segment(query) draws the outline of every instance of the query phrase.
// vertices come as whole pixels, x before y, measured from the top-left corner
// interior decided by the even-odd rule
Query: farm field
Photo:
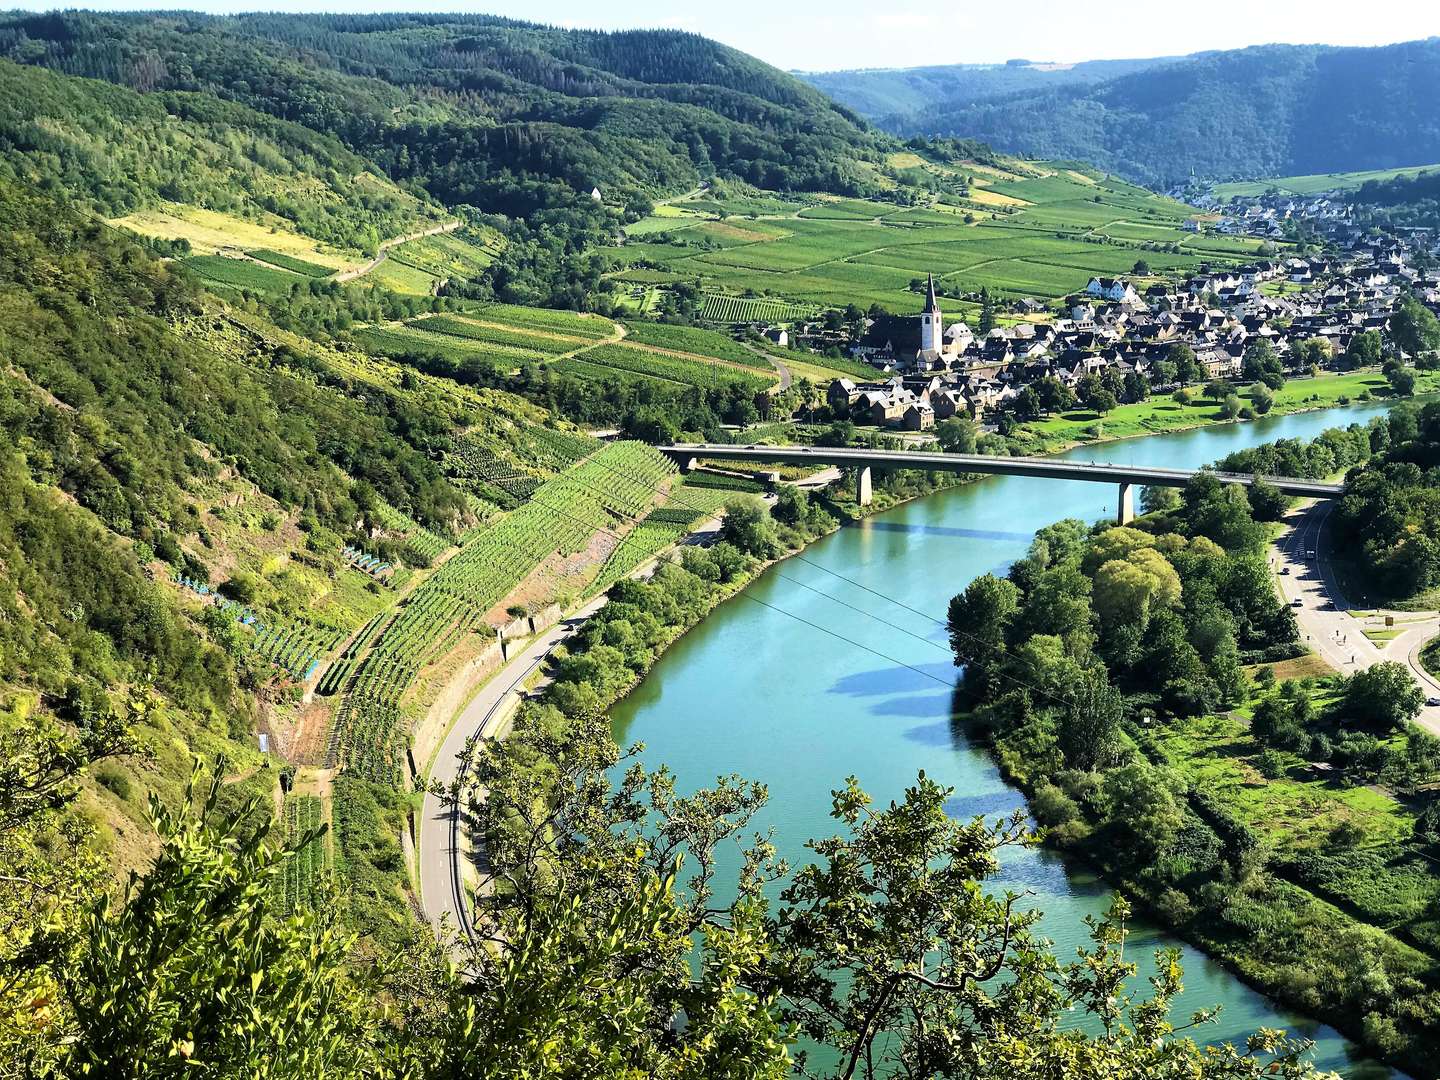
[[[275,294],[287,294],[293,285],[310,280],[307,276],[256,261],[213,255],[199,255],[182,260],[182,264],[211,284],[255,292]]]
[[[1440,168],[1440,164],[1388,169],[1281,177],[1263,180],[1234,182],[1215,185],[1211,192],[1223,202],[1239,197],[1259,196],[1273,190],[1286,194],[1307,195],[1332,190],[1346,190],[1358,188],[1370,180],[1383,180],[1412,176],[1425,171]]]
[[[972,187],[1010,205],[972,212],[976,220],[966,225],[963,211],[952,213],[856,199],[822,199],[791,214],[751,220],[647,219],[630,243],[611,256],[616,271],[643,260],[647,270],[697,280],[717,298],[707,301],[702,314],[716,320],[784,317],[739,307],[747,290],[765,293],[762,303],[881,306],[895,313],[911,312],[916,302],[911,283],[933,271],[950,293],[974,293],[983,287],[1002,294],[1058,298],[1082,288],[1090,276],[1125,274],[1142,257],[1157,274],[1194,272],[1203,264],[1229,265],[1254,256],[1260,242],[1243,238],[1216,238],[1184,232],[1179,226],[1196,212],[1192,208],[1116,180],[1059,169],[1042,175],[984,174],[976,169]],[[731,212],[727,202],[710,200],[711,206]]]
[[[605,368],[710,389],[722,389],[738,382],[753,391],[765,390],[774,382],[773,377],[751,374],[736,367],[708,363],[655,352],[631,345],[602,345],[587,350],[574,358],[585,365]],[[574,361],[561,361],[562,365],[573,365]]]

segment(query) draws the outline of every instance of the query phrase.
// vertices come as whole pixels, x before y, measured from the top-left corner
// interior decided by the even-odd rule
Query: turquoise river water
[[[796,559],[773,566],[745,591],[780,611],[734,597],[671,648],[645,680],[612,713],[621,745],[643,741],[647,765],[669,764],[686,792],[733,772],[768,784],[770,799],[758,825],[774,828],[780,852],[793,864],[804,859],[804,839],[832,834],[829,793],[853,773],[879,804],[898,796],[920,770],[955,790],[951,811],[959,817],[1007,815],[1024,804],[1022,795],[1003,781],[990,758],[951,725],[951,686],[956,676],[942,627]],[[1109,485],[1009,477],[993,477],[905,504],[826,537],[805,551],[805,558],[942,621],[949,598],[985,571],[1000,574],[1025,551],[1036,529],[1066,516],[1092,520],[1116,513],[1117,490]],[[1147,975],[1155,948],[1178,944],[1184,956],[1185,990],[1173,1015],[1181,1021],[1197,1008],[1222,1004],[1220,1022],[1197,1033],[1205,1042],[1237,1042],[1259,1027],[1281,1027],[1316,1040],[1315,1061],[1350,1078],[1395,1080],[1400,1074],[1362,1058],[1333,1028],[1284,1011],[1195,949],[1140,921],[1126,950]],[[1179,467],[1207,464],[1237,449],[1284,437],[1310,437],[1329,427],[1366,420],[1384,409],[1373,403],[1078,448],[1067,455],[1075,459]],[[1111,892],[1091,871],[1044,849],[1007,856],[995,888],[1028,889],[1045,916],[1041,926],[1063,960],[1088,941],[1083,916],[1104,912]],[[928,639],[930,645],[810,591],[819,589]],[[801,617],[874,650],[851,646],[784,613]]]

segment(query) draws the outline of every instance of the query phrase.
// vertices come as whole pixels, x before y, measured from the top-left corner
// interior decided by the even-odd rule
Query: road
[[[438,749],[428,780],[437,781],[447,791],[460,777],[460,755],[471,737],[503,737],[532,675],[541,669],[554,648],[574,635],[609,599],[605,594],[594,598],[546,631],[535,636],[490,678],[460,713]],[[457,807],[427,792],[422,808],[418,848],[421,905],[438,934],[443,921],[466,937],[470,932],[468,896],[470,886],[465,874],[470,849]],[[680,543],[687,545],[707,544],[714,539],[721,524],[717,517],[698,524]],[[661,555],[631,573],[633,577],[649,577]],[[543,686],[549,678],[543,675],[535,685]]]
[[[541,667],[555,647],[573,635],[607,600],[602,594],[542,634],[538,634],[485,683],[455,721],[436,754],[430,778],[448,789],[460,777],[460,756],[470,738],[480,735],[491,737],[501,734],[523,694],[526,681]],[[419,840],[419,864],[422,907],[437,930],[445,917],[451,928],[468,934],[469,925],[463,869],[468,848],[456,806],[427,793],[423,804]]]
[[[336,273],[331,280],[340,284],[360,277],[372,271],[387,259],[390,249],[410,241],[449,232],[459,228],[463,222],[457,220],[416,232],[387,239],[379,244],[377,256],[360,266]]]
[[[1425,643],[1440,632],[1440,614],[1380,611],[1358,618],[1339,588],[1328,558],[1328,521],[1334,505],[1328,502],[1303,504],[1286,515],[1287,531],[1276,540],[1272,562],[1281,595],[1291,605],[1306,643],[1333,669],[1348,674],[1389,659],[1406,665],[1427,697],[1440,697],[1440,682],[1422,668],[1418,656]],[[1383,627],[1385,615],[1392,615],[1400,632],[1393,640],[1373,642],[1363,633],[1365,627]],[[1440,734],[1440,706],[1425,706],[1416,722],[1431,733]]]

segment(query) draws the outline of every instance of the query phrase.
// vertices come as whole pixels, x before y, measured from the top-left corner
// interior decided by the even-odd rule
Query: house
[[[1129,283],[1122,280],[1104,277],[1093,277],[1086,286],[1086,293],[1091,296],[1117,302],[1140,303],[1140,296]]]
[[[777,326],[769,327],[762,331],[762,336],[778,346],[784,348],[789,346],[789,334],[785,328]]]
[[[936,417],[934,409],[929,405],[918,402],[907,407],[904,411],[901,418],[901,425],[905,430],[914,431],[926,430],[934,426]]]
[[[590,195],[590,197],[594,202],[599,203],[603,202],[603,198],[600,190],[597,186],[592,188]]]
[[[827,389],[826,396],[827,404],[836,415],[844,415],[859,396],[859,391],[855,383],[845,377],[833,380]]]

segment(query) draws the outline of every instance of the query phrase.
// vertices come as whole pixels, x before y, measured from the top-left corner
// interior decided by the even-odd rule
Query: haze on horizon
[[[926,66],[961,63],[1001,63],[1013,58],[1056,63],[1177,55],[1271,43],[1373,46],[1440,35],[1440,5],[1431,0],[1374,0],[1362,6],[1347,0],[1212,0],[1201,15],[1185,4],[1161,7],[1132,0],[1137,18],[1107,18],[1069,0],[1030,0],[1018,18],[993,17],[994,8],[969,1],[896,0],[880,8],[866,0],[795,0],[781,7],[764,0],[733,0],[728,4],[679,8],[669,0],[627,0],[598,4],[576,0],[484,0],[472,6],[444,0],[202,0],[129,3],[101,0],[83,6],[96,10],[197,10],[226,14],[258,10],[296,12],[480,12],[557,25],[611,30],[666,27],[696,32],[734,46],[782,68],[809,71]],[[46,10],[74,5],[21,3],[19,7]]]

